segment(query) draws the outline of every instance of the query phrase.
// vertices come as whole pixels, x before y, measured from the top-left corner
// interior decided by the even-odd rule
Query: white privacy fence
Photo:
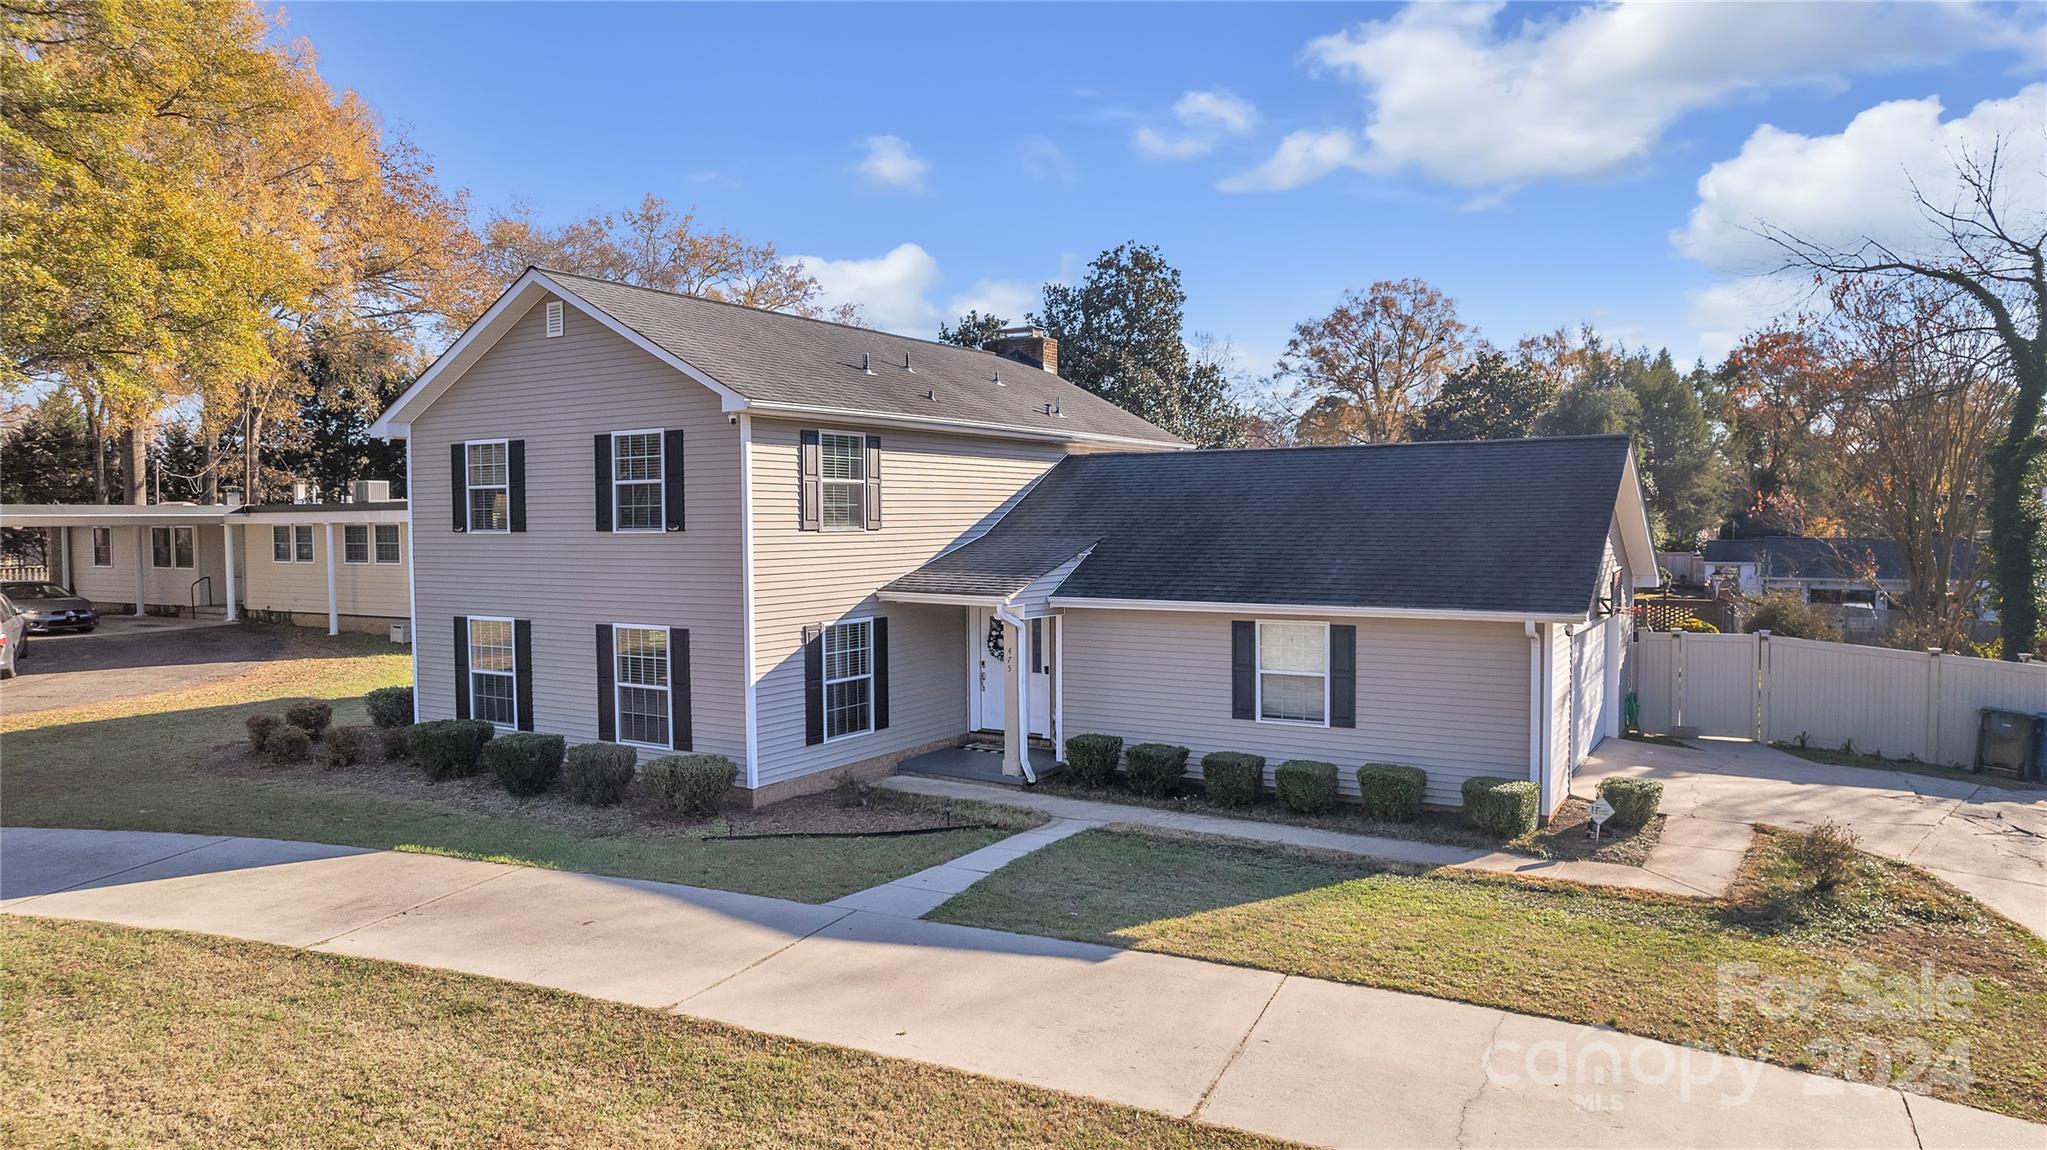
[[[1698,727],[1701,733],[1774,741],[1804,740],[1816,747],[1837,748],[1852,742],[1855,751],[1953,765],[1973,765],[1980,711],[1985,708],[2047,713],[2047,666],[1748,634],[1720,635],[1635,631],[1628,667],[1629,688],[1637,697],[1643,730],[1664,733],[1678,726]]]

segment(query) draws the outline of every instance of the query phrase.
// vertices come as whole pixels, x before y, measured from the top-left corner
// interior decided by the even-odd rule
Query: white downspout
[[[1016,726],[1019,733],[1015,748],[1020,769],[1027,783],[1034,785],[1037,780],[1029,760],[1029,721],[1028,706],[1030,691],[1027,649],[1029,632],[1027,621],[1012,612],[1008,604],[999,604],[994,609],[994,615],[1004,623],[1013,627],[1018,637],[1013,651],[1015,665],[1010,674],[1010,688],[1015,691]]]
[[[1539,789],[1546,786],[1542,776],[1543,754],[1543,719],[1544,713],[1541,630],[1533,618],[1524,619],[1524,631],[1529,641],[1529,671],[1530,675],[1529,696],[1529,772],[1531,780],[1537,782]]]
[[[238,590],[235,569],[237,554],[235,539],[235,525],[232,520],[223,517],[223,531],[225,582],[227,603],[225,620],[232,622],[239,620],[238,607]]]

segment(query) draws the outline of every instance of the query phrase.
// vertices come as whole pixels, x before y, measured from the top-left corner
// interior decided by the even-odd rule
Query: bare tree
[[[1939,204],[1914,183],[1913,198],[1935,234],[1932,244],[1910,244],[1902,238],[1865,237],[1841,246],[1764,223],[1759,230],[1787,253],[1787,267],[1833,276],[1935,282],[1966,296],[1979,310],[2011,372],[2011,399],[2002,432],[1990,449],[1989,536],[2002,625],[2002,654],[2009,659],[2034,652],[2040,624],[2043,515],[2038,480],[2047,442],[2041,435],[2042,406],[2047,397],[2047,257],[2047,215],[2037,203],[2011,205],[2011,183],[2023,183],[2030,173],[2014,175],[2005,165],[2001,144],[1984,155],[1961,154],[1955,158],[1956,194],[1949,204]]]

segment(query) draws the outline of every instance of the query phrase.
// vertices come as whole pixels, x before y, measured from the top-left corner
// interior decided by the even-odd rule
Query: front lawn
[[[883,1147],[1031,1145],[1053,1147],[1277,1147],[1278,1142],[1130,1108],[912,1062],[768,1036],[704,1021],[484,978],[189,934],[9,916],[0,932],[0,1145],[26,1148],[98,1146]]]
[[[1804,892],[1781,833],[1763,830],[1727,900],[1694,900],[1448,870],[1416,874],[1354,858],[1245,846],[1221,840],[1093,830],[1053,844],[989,876],[927,916],[942,921],[1115,945],[1441,997],[1616,1029],[1842,1076],[1870,1076],[1883,1057],[1915,1090],[2039,1121],[2047,1112],[2047,945],[1915,868],[1860,855],[1853,877],[1830,898]],[[1858,988],[1896,979],[1896,1009],[1860,1019]],[[1950,977],[1966,981],[1970,998],[1937,1010],[1919,991]],[[1810,988],[1816,996],[1785,1011],[1787,988]],[[1844,1066],[1843,1049],[1860,1052],[1856,1066]]]
[[[254,767],[243,748],[243,718],[253,711],[281,712],[289,701],[310,697],[333,702],[336,726],[366,722],[361,696],[371,689],[409,681],[409,658],[380,639],[348,635],[335,638],[287,626],[281,658],[240,676],[196,689],[0,719],[0,783],[6,825],[161,831],[254,836],[429,852],[679,883],[820,903],[918,871],[1002,839],[1010,829],[974,828],[895,837],[721,839],[730,831],[789,830],[787,814],[736,815],[727,823],[693,827],[632,818],[622,807],[602,813],[551,798],[517,801],[477,779],[427,786],[408,770],[371,765],[330,771],[310,761],[285,770]],[[1028,825],[1042,817],[967,804],[942,809],[884,794],[866,801],[896,804],[899,825],[939,821]],[[873,821],[867,814],[835,812],[827,799],[795,807],[815,813],[812,823],[829,830]]]

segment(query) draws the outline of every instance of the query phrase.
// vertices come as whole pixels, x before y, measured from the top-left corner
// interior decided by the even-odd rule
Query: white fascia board
[[[997,595],[980,595],[891,591],[884,588],[875,593],[877,600],[922,604],[975,606],[994,607],[1009,603],[1009,598]]]
[[[240,508],[235,511],[239,520],[253,525],[334,524],[376,524],[405,523],[409,521],[409,507],[366,509],[332,508],[302,508],[279,506],[266,508]]]
[[[475,323],[471,325],[369,429],[371,436],[387,439],[410,438],[409,423],[441,395],[546,294],[552,294],[642,350],[719,395],[723,412],[736,412],[749,406],[745,397],[667,351],[588,302],[541,271],[530,267]]]
[[[146,524],[192,525],[218,523],[231,509],[222,504],[163,503],[143,505],[123,504],[38,504],[0,505],[0,527],[21,528],[84,526],[122,526]]]
[[[1636,588],[1653,588],[1660,585],[1654,542],[1632,445],[1625,461],[1616,515],[1620,526],[1623,546],[1628,549],[1627,564],[1635,573],[1633,581]]]
[[[790,419],[827,418],[865,425],[943,431],[1000,438],[1019,439],[1061,444],[1080,443],[1170,451],[1195,450],[1192,444],[1138,438],[947,419],[763,401],[754,401],[747,406],[754,414]]]
[[[1520,624],[1530,620],[1541,622],[1571,622],[1584,619],[1583,615],[1555,614],[1534,614],[1518,611],[1443,610],[1300,604],[1211,602],[1110,599],[1053,595],[1048,602],[1049,607],[1060,609],[1100,609],[1173,612],[1284,615],[1330,618],[1387,618],[1433,620],[1487,621]]]

